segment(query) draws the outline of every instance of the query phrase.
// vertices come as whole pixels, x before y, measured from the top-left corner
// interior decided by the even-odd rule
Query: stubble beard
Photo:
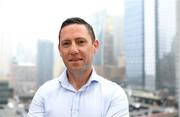
[[[82,77],[86,72],[87,74],[89,70],[91,74],[92,69],[92,65],[90,64],[85,64],[87,65],[83,65],[82,68],[71,68],[73,69],[69,68],[68,71],[69,72],[74,76],[74,77],[78,79],[81,78],[82,78]]]

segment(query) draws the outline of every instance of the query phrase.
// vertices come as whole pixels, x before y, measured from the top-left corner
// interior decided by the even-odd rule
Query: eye
[[[61,44],[62,47],[69,47],[71,44],[71,42],[69,41],[62,41]]]
[[[81,46],[83,46],[86,42],[86,40],[84,39],[79,39],[79,41],[78,39],[76,43]]]

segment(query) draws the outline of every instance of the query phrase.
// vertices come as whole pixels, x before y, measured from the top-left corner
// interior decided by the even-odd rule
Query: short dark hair
[[[87,29],[92,39],[92,42],[96,41],[95,40],[95,34],[93,29],[92,26],[83,19],[78,17],[71,17],[73,18],[69,18],[64,21],[61,26],[59,33],[59,41],[60,39],[60,34],[62,29],[66,26],[73,24],[80,24],[85,25],[85,26]]]

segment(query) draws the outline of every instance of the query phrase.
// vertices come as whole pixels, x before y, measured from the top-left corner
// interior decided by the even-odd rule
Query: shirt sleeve
[[[106,117],[129,117],[129,105],[127,96],[123,89],[117,89],[113,94],[110,105],[108,111],[106,115]]]
[[[44,104],[44,100],[41,92],[43,91],[39,90],[38,90],[35,95],[31,103],[28,114],[27,113],[27,117],[45,117],[45,111]]]

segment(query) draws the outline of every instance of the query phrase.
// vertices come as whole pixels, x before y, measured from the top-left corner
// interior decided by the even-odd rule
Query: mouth
[[[78,58],[72,58],[68,60],[71,62],[75,62],[82,61],[84,59]]]

